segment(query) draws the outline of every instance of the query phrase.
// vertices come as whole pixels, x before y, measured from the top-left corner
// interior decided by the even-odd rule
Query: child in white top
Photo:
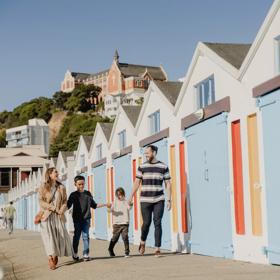
[[[111,257],[115,256],[114,250],[113,250],[121,234],[124,243],[125,249],[125,257],[129,257],[129,239],[128,235],[129,227],[129,211],[131,207],[128,203],[125,197],[125,193],[124,189],[120,187],[116,189],[115,194],[116,198],[111,207],[111,211],[113,215],[113,236],[110,242],[110,244],[108,250]]]

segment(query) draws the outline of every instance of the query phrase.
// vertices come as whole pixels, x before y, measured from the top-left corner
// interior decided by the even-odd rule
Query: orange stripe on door
[[[235,219],[236,233],[239,234],[245,234],[244,210],[244,206],[243,185],[243,177],[242,154],[241,137],[240,124],[240,120],[232,122],[231,126],[232,136],[232,150],[233,170],[234,192],[235,215]]]
[[[250,189],[252,220],[252,234],[258,236],[262,235],[262,212],[261,199],[260,176],[259,168],[258,135],[257,122],[257,118],[256,113],[252,115],[248,116],[247,120],[248,132],[248,144],[249,166]]]
[[[172,194],[171,192],[172,198],[172,220],[173,232],[177,233],[178,231],[178,219],[177,200],[177,190],[176,171],[176,160],[175,149],[175,145],[171,145],[170,148],[170,162],[171,182],[171,188]]]
[[[181,206],[182,226],[182,231],[183,233],[187,233],[188,232],[188,228],[187,209],[187,195],[186,197],[187,191],[187,179],[185,161],[185,156],[186,158],[185,151],[185,144],[184,142],[180,142],[179,149],[180,170],[180,181],[181,201]]]

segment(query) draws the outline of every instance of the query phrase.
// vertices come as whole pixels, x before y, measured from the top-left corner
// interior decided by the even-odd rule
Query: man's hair
[[[153,152],[157,153],[158,151],[158,147],[154,145],[148,145],[147,148],[150,148]]]
[[[120,187],[116,189],[115,194],[117,197],[118,195],[118,193],[122,195],[123,196],[125,196],[125,190],[121,187]]]
[[[76,177],[75,175],[74,181],[75,183],[80,180],[86,181],[85,180],[85,178],[81,175],[77,175]]]
[[[14,204],[13,203],[13,201],[10,201],[10,205]]]

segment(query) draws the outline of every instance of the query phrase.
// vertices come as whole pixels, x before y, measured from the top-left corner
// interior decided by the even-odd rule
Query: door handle
[[[253,187],[255,190],[262,189],[262,187],[260,183],[259,182],[255,182],[253,186]]]
[[[204,170],[204,179],[207,181],[209,181],[209,175],[208,168]]]

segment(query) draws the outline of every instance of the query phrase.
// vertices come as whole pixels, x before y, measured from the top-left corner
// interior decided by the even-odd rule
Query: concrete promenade
[[[64,280],[110,279],[114,280],[139,279],[143,280],[150,279],[166,279],[171,280],[175,279],[208,280],[264,280],[280,280],[280,267],[274,266],[253,264],[203,256],[180,254],[174,254],[166,253],[161,258],[156,258],[151,254],[153,251],[149,249],[146,256],[138,256],[136,245],[131,247],[131,253],[132,257],[127,259],[123,257],[123,248],[122,244],[118,244],[116,248],[117,257],[113,259],[109,258],[107,252],[108,242],[103,241],[91,240],[91,251],[92,261],[84,263],[85,262],[73,263],[72,258],[60,258],[58,270],[52,271],[48,270],[47,261],[40,235],[41,234],[24,231],[16,231],[12,236],[8,236],[6,231],[0,229],[0,265],[3,269],[5,275],[3,279],[8,279],[13,280],[17,279]]]

